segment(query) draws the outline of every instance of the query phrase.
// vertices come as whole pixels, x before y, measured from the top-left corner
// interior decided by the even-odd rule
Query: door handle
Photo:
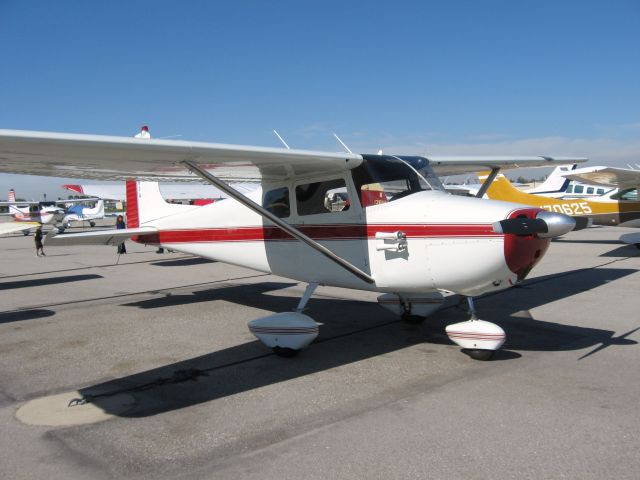
[[[375,232],[375,238],[380,241],[376,245],[376,251],[394,251],[399,252],[407,250],[407,242],[406,233],[399,231],[393,232]]]

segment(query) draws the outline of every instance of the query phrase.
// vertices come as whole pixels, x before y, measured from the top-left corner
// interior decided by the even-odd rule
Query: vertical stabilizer
[[[126,185],[127,217],[127,228],[135,228],[146,225],[156,220],[197,208],[190,205],[182,205],[169,203],[161,196],[158,182],[147,182],[143,181],[127,180]]]
[[[537,205],[544,201],[546,197],[537,197],[534,195],[523,192],[512,185],[512,183],[502,174],[498,174],[494,181],[491,184],[486,193],[487,197],[493,200],[498,200],[525,204],[530,205]],[[477,176],[483,184],[488,176],[488,172],[480,172]]]
[[[562,176],[571,172],[570,171],[576,168],[578,164],[573,164],[571,165],[562,165],[555,168],[543,183],[531,189],[527,190],[527,193],[544,194],[565,192],[570,182],[570,180]]]

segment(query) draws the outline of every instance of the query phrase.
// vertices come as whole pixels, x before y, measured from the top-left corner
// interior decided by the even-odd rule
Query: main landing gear
[[[467,354],[472,358],[476,360],[490,360],[498,349],[503,345],[506,338],[504,330],[496,324],[478,319],[477,316],[473,297],[467,297],[470,317],[468,321],[450,325],[445,328],[448,338],[461,347],[463,352]]]
[[[279,313],[256,319],[249,322],[249,329],[263,344],[272,349],[276,355],[288,358],[295,357],[302,349],[307,347],[319,334],[319,325],[310,317],[302,313],[318,285],[317,283],[309,283],[296,309],[292,312]]]

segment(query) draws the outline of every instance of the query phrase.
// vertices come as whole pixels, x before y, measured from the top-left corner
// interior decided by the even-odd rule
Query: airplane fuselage
[[[362,207],[353,201],[347,210],[304,215],[293,207],[285,219],[304,233],[372,276],[376,280],[372,286],[325,259],[318,253],[232,199],[225,200],[153,221],[160,233],[138,237],[139,242],[161,245],[179,251],[246,267],[302,281],[352,288],[388,292],[431,292],[437,290],[448,290],[469,296],[506,288],[521,280],[542,256],[550,241],[530,236],[505,235],[494,231],[493,222],[516,215],[535,215],[539,209],[523,209],[521,205],[452,196],[436,190],[419,192],[393,201]],[[264,200],[263,192],[279,188],[268,186],[249,195],[256,201]],[[393,240],[394,232],[404,232],[406,240]]]

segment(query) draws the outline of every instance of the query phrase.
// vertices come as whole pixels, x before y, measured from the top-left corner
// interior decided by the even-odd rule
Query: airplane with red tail
[[[449,293],[467,296],[470,320],[447,326],[448,337],[475,359],[488,359],[505,342],[505,332],[496,324],[478,319],[472,297],[505,289],[522,282],[548,249],[551,238],[570,232],[576,224],[570,216],[520,204],[449,195],[437,176],[489,169],[496,173],[503,168],[545,166],[586,161],[580,158],[518,157],[432,157],[321,152],[182,141],[0,130],[0,172],[109,180],[126,179],[128,222],[127,229],[71,234],[48,234],[48,245],[117,244],[126,239],[242,266],[308,283],[305,291],[294,311],[278,313],[249,322],[249,331],[280,355],[292,356],[310,344],[318,333],[319,325],[303,311],[318,284],[380,292],[379,303],[409,321],[419,321],[436,311]],[[169,205],[161,195],[156,181],[208,181],[230,198],[204,206]],[[229,186],[229,182],[259,182],[260,187],[245,194]]]

